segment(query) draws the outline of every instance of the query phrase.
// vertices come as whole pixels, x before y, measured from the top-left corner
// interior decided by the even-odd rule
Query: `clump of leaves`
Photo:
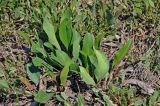
[[[91,82],[88,84],[92,85],[96,85],[94,84],[97,83],[108,75],[109,66],[109,62],[105,55],[100,51],[95,49],[95,40],[92,34],[88,33],[82,38],[77,31],[73,28],[72,27],[72,23],[69,17],[64,16],[61,20],[59,28],[55,28],[52,24],[51,20],[47,17],[44,18],[43,24],[43,28],[47,36],[44,37],[48,40],[46,41],[42,40],[38,35],[37,37],[37,41],[33,42],[32,43],[32,52],[37,56],[33,58],[32,64],[31,62],[30,65],[25,65],[29,68],[27,68],[28,75],[29,75],[31,80],[36,84],[38,84],[39,77],[37,76],[40,76],[39,71],[35,71],[41,69],[43,69],[44,68],[48,70],[48,75],[50,71],[53,71],[62,70],[60,76],[61,85],[65,85],[68,75],[69,71],[79,74],[86,83]],[[33,70],[30,70],[32,66],[34,69],[34,72],[30,72]]]
[[[31,41],[32,43],[32,48],[31,46],[32,51],[35,55],[35,56],[32,61],[33,62],[26,65],[27,71],[28,74],[30,79],[37,85],[39,84],[40,77],[40,73],[46,73],[49,75],[54,75],[50,73],[56,72],[60,72],[60,83],[62,86],[66,86],[65,85],[70,73],[75,73],[80,75],[82,79],[86,84],[94,86],[98,83],[103,79],[107,79],[109,74],[109,62],[106,56],[99,50],[96,48],[99,48],[99,43],[101,39],[96,39],[96,42],[93,35],[89,33],[86,33],[83,38],[79,34],[72,26],[71,17],[70,13],[67,11],[61,18],[60,25],[57,27],[53,26],[52,21],[47,16],[43,18],[43,29],[46,33],[42,35],[41,36],[37,34],[36,39],[37,37],[36,41]],[[115,59],[114,60],[114,67],[119,64],[119,63],[124,57],[128,51],[131,46],[131,41],[128,41],[128,43],[122,47],[118,53],[117,54]],[[45,71],[40,71],[40,70],[44,70]]]

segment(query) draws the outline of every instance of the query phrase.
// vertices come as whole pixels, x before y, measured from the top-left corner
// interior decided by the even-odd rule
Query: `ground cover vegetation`
[[[35,106],[39,105],[54,106],[52,105],[81,106],[91,105],[98,106],[160,106],[160,0],[0,0],[0,105],[31,105]]]

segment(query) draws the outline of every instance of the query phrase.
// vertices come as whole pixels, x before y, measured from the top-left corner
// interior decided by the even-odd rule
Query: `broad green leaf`
[[[72,27],[73,36],[71,42],[72,45],[74,41],[78,39],[82,40],[81,39],[81,37],[77,31],[73,28]]]
[[[40,80],[40,72],[39,71],[33,64],[29,63],[25,65],[27,66],[26,67],[27,73],[28,75],[32,82],[33,81],[37,86]]]
[[[56,50],[56,57],[58,58],[58,62],[59,61],[61,65],[65,65],[65,64],[67,60],[71,60],[69,56],[67,55],[69,54],[65,54],[67,53],[60,50]]]
[[[80,72],[79,69],[79,65],[76,63],[71,63],[70,67],[70,71],[71,71],[78,74]]]
[[[82,50],[85,54],[89,56],[89,55],[93,54],[93,50],[94,38],[92,34],[88,33],[84,36],[83,41],[83,45]]]
[[[45,42],[44,45],[45,46],[53,51],[54,50],[52,44],[48,42]]]
[[[98,66],[98,62],[96,56],[94,55],[90,56],[89,57],[89,62],[90,68],[89,66],[90,70],[89,68],[90,71],[91,69],[92,75],[95,75],[94,70],[97,68],[94,66]],[[90,65],[90,63],[91,63],[91,64]]]
[[[38,34],[37,31],[35,31],[36,35],[37,44],[38,44],[40,48],[44,48],[43,44],[43,40],[38,37],[42,35],[40,34]]]
[[[95,88],[92,88],[93,93],[98,97],[100,97],[99,92],[100,92],[99,89]]]
[[[76,39],[73,43],[73,49],[72,53],[75,60],[77,60],[79,56],[80,48],[80,39]]]
[[[69,19],[70,19],[72,15],[72,11],[69,9],[68,9],[63,13],[63,17],[62,15],[60,23],[64,21],[62,20]]]
[[[80,59],[79,57],[79,62],[82,66],[87,67],[88,63],[88,59],[86,54],[82,51],[80,51],[80,57],[79,55]]]
[[[60,76],[61,85],[63,85],[63,87],[66,83],[68,75],[69,69],[69,67],[71,63],[71,61],[69,59],[67,62],[67,59],[63,69],[62,70]]]
[[[39,52],[37,50],[37,48],[41,48],[38,43],[39,42],[32,42],[32,44],[31,51],[35,53]]]
[[[32,61],[35,67],[36,66],[41,66],[42,67],[43,65],[43,68],[47,68],[47,70],[53,71],[54,68],[53,68],[52,64],[57,65],[57,64],[52,62],[52,60],[46,60],[46,61],[41,58],[37,57],[35,57],[35,59],[34,57]]]
[[[95,40],[95,44],[94,45],[97,50],[98,48],[99,50],[100,46],[103,36],[103,34],[98,34],[100,35],[96,36]]]
[[[35,57],[35,59],[34,57],[32,61],[35,66],[42,66],[42,65],[44,62],[44,60],[38,57]]]
[[[89,58],[91,62],[94,66],[97,66],[98,64],[97,58],[94,56],[89,56]]]
[[[54,26],[52,25],[50,20],[46,17],[45,16],[43,23],[43,28],[45,32],[46,32],[48,36],[49,42],[55,46],[56,48],[60,50],[61,49],[56,37],[55,32]]]
[[[116,54],[114,58],[112,68],[113,68],[118,65],[121,61],[122,59],[123,61],[123,59],[129,51],[129,49],[130,49],[132,44],[132,40],[128,40],[126,44],[124,44]]]
[[[43,54],[44,57],[47,57],[47,54],[45,50],[42,45],[39,44],[39,42],[32,42],[32,44],[31,51],[35,53],[39,53]]]
[[[52,59],[50,60],[53,60],[62,66],[64,66],[67,60],[71,60],[72,59],[68,56],[69,55],[64,52],[60,50],[56,50],[55,53],[56,51],[55,55],[52,51],[50,58]]]
[[[82,95],[78,95],[78,106],[86,106],[85,103],[84,99]]]
[[[4,80],[0,80],[0,89],[9,89],[9,87],[8,82]]]
[[[43,91],[39,91],[37,95],[35,96],[34,100],[37,102],[42,103],[46,103],[53,97],[53,93],[47,93]]]
[[[72,31],[72,24],[71,20],[67,19],[65,19],[61,22],[59,30],[59,35],[60,39],[68,51],[68,48],[70,44],[72,39],[72,34],[73,36]]]
[[[31,44],[31,42],[30,38],[28,34],[22,31],[17,31],[19,35],[23,37],[25,42],[25,43],[30,44]]]
[[[98,80],[96,81],[100,81],[102,79],[107,77],[109,73],[109,62],[107,58],[103,53],[98,50],[94,49],[94,52],[97,58],[97,62],[98,62],[96,67],[95,65],[96,69],[94,71],[96,79]]]
[[[47,57],[47,54],[43,47],[42,48],[38,48],[36,49],[39,53],[43,54],[44,57]]]
[[[93,79],[89,74],[84,67],[79,66],[80,70],[80,75],[83,81],[87,84],[95,86],[95,83]]]
[[[50,58],[51,59],[53,64],[56,65],[61,66],[59,67],[63,66],[63,65],[60,60],[56,55],[56,53],[55,55],[52,51]]]

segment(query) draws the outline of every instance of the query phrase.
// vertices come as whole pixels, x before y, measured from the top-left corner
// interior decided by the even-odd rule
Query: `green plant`
[[[74,28],[72,28],[72,22],[70,21],[70,17],[67,15],[68,11],[67,11],[66,15],[63,16],[61,20],[59,28],[55,28],[52,24],[52,23],[48,17],[45,17],[43,23],[43,28],[47,36],[43,35],[43,37],[45,36],[46,41],[45,41],[39,38],[41,37],[37,35],[37,41],[33,42],[32,43],[32,51],[37,56],[33,58],[33,63],[30,63],[30,65],[26,65],[30,79],[36,84],[38,84],[39,78],[40,75],[38,71],[36,71],[35,70],[39,70],[35,68],[34,71],[36,72],[31,72],[30,68],[28,67],[39,67],[39,69],[43,69],[44,68],[48,71],[53,71],[62,70],[60,76],[61,85],[63,85],[64,86],[67,80],[69,72],[73,72],[79,74],[85,82],[92,82],[91,85],[95,85],[95,81],[96,83],[98,82],[104,78],[108,76],[109,64],[109,63],[106,57],[103,53],[98,50],[95,49],[95,43],[93,35],[88,33],[82,38]],[[88,77],[93,77],[91,78]]]
[[[130,49],[132,45],[132,40],[128,40],[125,45],[124,43],[122,46],[116,54],[113,61],[112,67],[113,69],[118,65],[120,64],[121,60],[124,60],[122,59],[126,56]]]
[[[37,37],[36,41],[31,41],[32,43],[32,48],[31,46],[32,51],[35,55],[36,56],[32,59],[32,63],[30,63],[26,65],[27,71],[29,77],[36,85],[39,83],[40,77],[40,73],[46,73],[49,75],[54,75],[49,73],[51,73],[55,71],[59,71],[60,73],[60,84],[64,87],[69,76],[69,74],[74,73],[79,74],[84,82],[89,85],[96,86],[96,84],[100,82],[103,78],[107,80],[109,73],[109,62],[106,56],[99,50],[98,51],[100,45],[101,39],[97,38],[95,39],[93,35],[89,33],[86,33],[84,37],[81,37],[77,31],[72,27],[71,16],[69,10],[67,10],[64,16],[63,14],[58,28],[52,25],[52,21],[46,16],[43,20],[43,28],[45,32],[42,36],[37,34],[36,39]],[[129,50],[131,46],[131,40],[129,40],[119,51],[116,56],[113,63],[113,67],[117,66],[127,53]],[[41,71],[39,70],[45,70],[43,71],[39,72]]]

